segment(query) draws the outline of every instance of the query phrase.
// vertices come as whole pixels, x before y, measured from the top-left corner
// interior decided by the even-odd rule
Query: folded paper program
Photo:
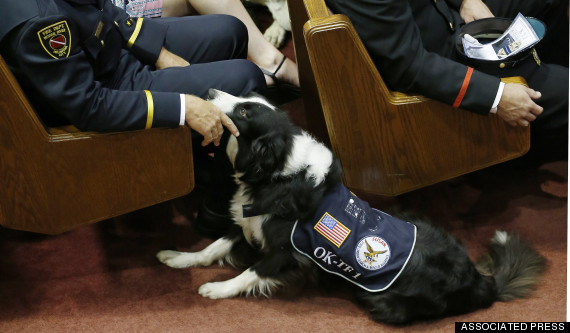
[[[508,28],[497,38],[490,42],[482,44],[479,40],[497,37],[490,34],[485,34],[474,36],[467,34],[463,35],[462,42],[465,53],[470,58],[486,60],[500,60],[512,56],[537,44],[540,40],[540,38],[531,24],[520,12]]]

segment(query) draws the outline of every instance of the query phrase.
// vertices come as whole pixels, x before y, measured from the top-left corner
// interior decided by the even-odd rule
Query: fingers
[[[526,120],[527,122],[531,122],[535,120],[536,118],[537,117],[530,113],[528,114],[526,114],[522,120]]]
[[[211,131],[213,139],[213,142],[215,146],[218,146],[223,134],[223,129],[222,125],[220,121],[216,121],[215,127]]]
[[[536,119],[536,117],[533,113],[529,112],[525,112],[525,113],[521,115],[517,118],[512,121],[511,120],[511,125],[516,126],[520,126],[525,127],[529,126],[530,123]]]
[[[237,128],[233,122],[226,114],[222,113],[221,120],[224,126],[236,137],[240,136],[239,135],[239,132]]]
[[[206,135],[204,135],[204,139],[202,142],[202,147],[212,142],[216,146],[218,146],[221,140],[224,131],[223,127],[226,126],[235,137],[239,136],[239,132],[237,128],[231,119],[221,112],[219,118],[215,119],[215,123],[210,126],[210,131],[206,130]]]
[[[218,146],[221,140],[224,131],[223,127],[225,126],[230,132],[232,134],[237,137],[239,136],[239,132],[237,128],[231,119],[224,113],[220,113],[220,118],[217,120],[215,125],[210,132],[211,134],[209,141],[205,139],[202,143],[202,145],[206,145],[213,141],[215,146]],[[203,143],[208,142],[205,144]]]
[[[210,126],[209,127],[209,131],[208,129],[204,131],[203,136],[204,134],[204,139],[202,142],[202,146],[205,146],[212,142],[215,146],[218,146],[222,137],[223,131],[222,125],[218,120],[216,123]]]
[[[218,123],[216,127],[212,129],[211,133],[212,133],[213,142],[215,146],[219,146],[220,141],[222,137],[223,130],[222,128],[218,129],[218,124],[221,128],[221,124]]]
[[[204,139],[201,144],[203,146],[205,146],[211,143],[212,142],[214,142],[217,137],[217,134],[214,134],[213,130],[209,130],[211,131],[204,131],[204,133],[200,133],[204,135]]]
[[[221,140],[225,126],[235,137],[239,136],[239,131],[231,119],[218,108],[211,103],[195,96],[190,95],[186,95],[186,108],[185,113],[186,121],[192,129],[203,135],[204,138],[201,144],[205,146],[211,143],[218,146]]]
[[[541,93],[530,88],[526,88],[526,91],[529,97],[533,100],[540,99],[541,97]],[[543,111],[542,107],[533,102],[532,103],[529,111],[536,116],[540,115]]]
[[[541,93],[530,88],[526,88],[528,95],[533,99],[537,99],[541,98]]]
[[[535,120],[543,111],[543,107],[540,106],[534,101],[541,98],[541,93],[530,88],[521,85],[508,83],[505,87],[504,91],[498,106],[498,115],[512,126],[521,126],[525,127]]]
[[[528,88],[527,89],[528,96],[532,99],[528,100],[528,105],[526,109],[527,112],[523,115],[523,118],[530,122],[535,120],[537,116],[541,114],[543,111],[543,107],[540,106],[533,101],[534,100],[538,99],[541,97],[541,93],[532,89]]]

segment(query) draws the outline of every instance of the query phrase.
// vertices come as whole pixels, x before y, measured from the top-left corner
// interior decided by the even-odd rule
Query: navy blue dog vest
[[[316,264],[326,271],[340,276],[368,291],[376,292],[385,290],[393,283],[404,268],[413,251],[416,237],[416,226],[398,219],[376,209],[370,207],[368,203],[355,196],[343,184],[339,184],[327,193],[314,215],[312,220],[306,221],[299,221],[295,224],[291,236],[292,244],[297,251],[313,260]]]

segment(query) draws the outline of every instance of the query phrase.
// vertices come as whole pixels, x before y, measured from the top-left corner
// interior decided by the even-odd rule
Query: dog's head
[[[282,169],[290,149],[293,135],[301,132],[290,121],[286,113],[277,108],[260,95],[251,93],[244,97],[237,97],[218,90],[210,89],[208,99],[230,117],[239,130],[240,134],[238,138],[231,136],[226,144],[226,152],[235,170],[241,174],[241,178],[246,181],[255,181],[270,177],[274,172]]]

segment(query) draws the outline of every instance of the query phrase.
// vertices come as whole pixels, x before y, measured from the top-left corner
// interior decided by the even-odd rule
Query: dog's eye
[[[239,110],[240,114],[242,117],[246,117],[246,110],[244,108],[240,108]]]

